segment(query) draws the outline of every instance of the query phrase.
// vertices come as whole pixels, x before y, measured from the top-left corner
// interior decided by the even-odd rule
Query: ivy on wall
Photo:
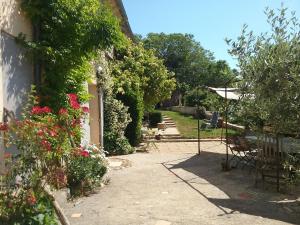
[[[99,0],[51,0],[47,1],[41,0],[23,0],[22,7],[32,21],[35,27],[38,28],[39,38],[32,42],[26,42],[23,34],[19,34],[19,40],[23,42],[30,51],[34,59],[38,59],[41,63],[42,67],[42,84],[40,91],[44,101],[53,108],[58,109],[66,103],[66,93],[74,93],[78,94],[80,101],[87,101],[89,96],[84,85],[90,76],[92,71],[92,66],[90,62],[97,56],[97,49],[106,49],[112,46],[119,46],[126,40],[120,29],[118,21],[107,6],[101,4]]]

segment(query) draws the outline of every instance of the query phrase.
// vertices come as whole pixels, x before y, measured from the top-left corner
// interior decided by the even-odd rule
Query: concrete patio
[[[225,156],[225,146],[219,142],[201,142],[202,155],[197,155],[197,143],[182,143],[157,143],[149,153],[139,153],[125,156],[111,157],[112,167],[109,173],[110,183],[100,189],[94,194],[74,202],[67,202],[60,198],[59,199],[71,223],[81,225],[170,225],[229,224],[249,225],[260,224],[300,224],[300,204],[298,196],[287,195],[277,193],[272,189],[264,190],[260,187],[254,188],[254,175],[247,169],[235,169],[228,172],[221,172],[221,163]]]

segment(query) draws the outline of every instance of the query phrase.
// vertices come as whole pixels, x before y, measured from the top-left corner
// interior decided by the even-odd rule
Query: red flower
[[[76,94],[72,93],[68,94],[67,94],[70,100],[78,101],[77,100],[78,96]]]
[[[51,111],[52,111],[50,107],[46,106],[42,108],[42,112],[45,113],[51,113]]]
[[[84,150],[80,152],[80,155],[84,157],[89,157],[90,156],[89,152],[88,152]]]
[[[52,111],[50,107],[47,106],[43,107],[38,106],[34,106],[31,111],[31,114],[40,114],[47,113],[51,113],[51,111]]]
[[[65,108],[61,108],[59,111],[59,115],[66,115],[68,112],[69,111]]]
[[[41,114],[42,112],[42,108],[39,106],[34,106],[31,111],[31,114]]]
[[[51,143],[48,141],[44,139],[41,141],[41,145],[48,151],[51,151]]]
[[[6,123],[0,123],[0,131],[7,131],[8,129],[8,124]]]
[[[57,132],[53,130],[51,130],[50,129],[49,134],[51,137],[56,137],[57,136]]]
[[[76,94],[70,93],[69,95],[68,93],[69,101],[70,104],[73,109],[78,109],[80,108],[80,104],[78,102],[78,96]]]
[[[40,136],[44,135],[44,131],[42,130],[38,130],[37,133],[38,136]]]
[[[71,99],[70,104],[73,109],[79,109],[80,108],[80,104],[76,101],[72,101]]]
[[[85,113],[89,113],[89,108],[87,107],[82,107],[82,111]]]

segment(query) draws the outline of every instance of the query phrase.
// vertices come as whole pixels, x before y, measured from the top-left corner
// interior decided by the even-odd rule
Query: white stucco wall
[[[33,68],[31,63],[26,57],[23,49],[14,42],[14,38],[20,33],[26,34],[27,41],[32,39],[32,25],[20,8],[20,0],[0,0],[0,121],[3,121],[4,117],[4,107],[11,111],[15,114],[19,114],[21,110],[21,105],[24,100],[24,92],[26,92],[30,86],[33,80]],[[3,152],[4,148],[3,143],[0,139],[0,172],[3,168]]]

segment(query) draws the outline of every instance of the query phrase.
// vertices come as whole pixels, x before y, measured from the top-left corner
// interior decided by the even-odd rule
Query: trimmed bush
[[[116,155],[129,154],[133,152],[134,151],[133,147],[129,144],[128,140],[123,136],[121,136],[118,134],[114,132],[105,132],[104,135],[104,139],[105,149],[108,150],[110,155]]]
[[[143,97],[141,93],[137,90],[135,91],[131,89],[127,89],[129,90],[125,90],[125,92],[122,96],[120,93],[117,97],[117,98],[122,101],[124,105],[128,107],[128,111],[132,120],[128,125],[125,131],[125,135],[129,141],[129,143],[133,146],[137,146],[139,143],[141,139],[141,131],[144,107],[143,106]]]
[[[156,127],[157,125],[157,123],[161,123],[162,121],[162,116],[161,112],[150,112],[149,115],[149,122],[151,127]]]

